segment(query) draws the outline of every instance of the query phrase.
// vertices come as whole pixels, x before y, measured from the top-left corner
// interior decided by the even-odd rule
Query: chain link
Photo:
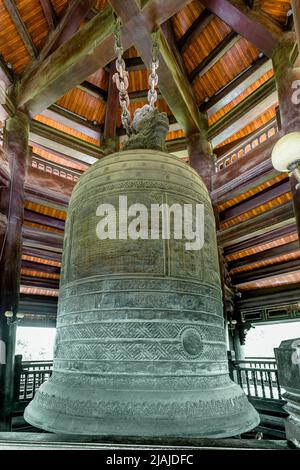
[[[116,85],[119,92],[119,101],[122,109],[121,118],[122,124],[128,135],[132,135],[131,116],[129,106],[130,103],[128,91],[129,81],[129,74],[126,70],[126,65],[123,56],[123,49],[121,41],[121,22],[119,18],[116,18],[114,30],[115,42],[114,48],[117,58],[115,63],[117,72],[113,76],[113,80]],[[159,66],[159,50],[158,31],[153,34],[153,38],[151,69],[148,81],[150,88],[148,92],[148,101],[151,109],[154,110],[158,96],[156,88],[158,84],[158,77],[157,70]]]
[[[122,124],[126,131],[129,136],[132,132],[131,125],[131,117],[129,109],[129,97],[128,93],[129,79],[129,74],[125,67],[125,62],[123,58],[123,48],[121,42],[121,23],[118,17],[115,22],[114,34],[115,38],[115,45],[114,47],[117,58],[115,63],[117,72],[113,76],[113,80],[116,85],[119,92],[119,99],[120,105],[122,109],[121,118]]]
[[[150,73],[148,82],[150,87],[150,88],[148,92],[148,101],[151,109],[153,110],[158,97],[156,88],[158,84],[158,77],[157,70],[159,66],[159,48],[158,35],[158,31],[154,33],[154,37],[152,49],[152,50],[151,73]]]

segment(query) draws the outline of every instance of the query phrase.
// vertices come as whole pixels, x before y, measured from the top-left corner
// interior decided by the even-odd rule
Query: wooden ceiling
[[[165,20],[159,23],[180,66],[182,83],[196,104],[196,111],[208,118],[209,136],[217,156],[217,172],[214,176],[212,199],[219,217],[218,238],[233,285],[239,292],[299,283],[299,249],[287,175],[278,175],[270,164],[271,149],[281,133],[276,122],[277,95],[270,53],[274,40],[293,26],[288,13],[291,8],[290,1],[278,0],[253,2],[264,20],[264,28],[272,30],[272,40],[266,42],[266,47],[256,38],[255,31],[234,30],[225,11],[217,12],[209,0],[155,2],[148,0],[142,14],[150,10],[159,4],[163,5],[156,14]],[[78,147],[93,160],[100,157],[106,120],[116,111],[107,109],[111,61],[114,55],[110,41],[110,49],[103,48],[95,60],[98,65],[90,74],[91,66],[86,68],[86,75],[76,86],[64,87],[67,91],[32,116],[31,145],[33,149],[32,164],[27,177],[22,270],[22,293],[57,297],[64,223],[70,191],[88,164],[71,154]],[[89,24],[112,7],[117,13],[122,10],[125,32],[126,21],[130,22],[130,13],[125,19],[124,2],[113,0],[82,1],[52,0],[0,0],[0,52],[3,62],[15,80],[21,80],[26,90],[26,78],[41,69],[40,65]],[[129,75],[130,113],[147,102],[148,72],[143,62],[147,54],[146,43],[134,43],[126,37],[123,42],[130,46],[124,54]],[[158,73],[161,78],[158,108],[169,115],[172,128],[167,138],[170,151],[181,150],[183,159],[187,157],[184,128],[177,107],[169,101],[165,82],[165,64],[162,60]],[[222,5],[233,3],[240,8],[242,22],[246,14],[251,18],[251,8],[245,9],[245,2],[238,0],[221,0]],[[123,135],[118,109],[117,134]],[[41,143],[40,132],[47,136],[47,144]],[[62,145],[70,150],[63,153]],[[104,58],[112,57],[106,64]]]

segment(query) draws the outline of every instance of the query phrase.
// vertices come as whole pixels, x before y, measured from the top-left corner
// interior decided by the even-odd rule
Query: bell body
[[[39,390],[25,411],[25,419],[35,426],[51,432],[74,434],[130,436],[224,437],[236,435],[254,428],[259,423],[258,415],[239,386],[229,380],[214,215],[207,190],[197,173],[185,163],[167,153],[149,150],[131,150],[106,156],[91,167],[80,179],[73,191],[69,208],[65,235],[53,375]],[[150,208],[151,204],[200,204],[204,206],[204,247],[199,250],[186,250],[186,239],[150,239],[99,239],[96,229],[100,219],[97,215],[98,204],[111,204],[118,209],[120,195],[127,196],[128,206],[139,202]]]

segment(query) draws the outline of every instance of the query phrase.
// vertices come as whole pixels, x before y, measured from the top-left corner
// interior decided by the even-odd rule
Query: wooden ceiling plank
[[[77,88],[94,97],[101,100],[104,103],[108,102],[107,101],[108,92],[100,87],[90,82],[85,80],[81,84],[77,86]]]
[[[58,152],[62,155],[67,156],[72,159],[81,161],[90,164],[95,163],[97,159],[105,156],[99,147],[67,134],[45,124],[35,120],[31,120],[30,126],[29,141],[33,144],[40,145],[52,151]]]
[[[183,53],[188,47],[201,33],[212,20],[214,16],[208,9],[204,9],[197,18],[187,30],[183,35],[178,42],[178,46],[181,53]]]
[[[265,111],[278,103],[278,97],[274,78],[272,77],[254,92],[242,101],[222,118],[209,128],[209,137],[214,148],[242,129],[250,122],[254,121],[262,115]]]
[[[102,131],[101,127],[74,113],[55,104],[42,112],[41,115],[73,129],[95,139],[100,140]]]
[[[193,84],[197,78],[201,77],[207,73],[214,65],[222,59],[227,52],[229,52],[232,47],[240,40],[240,36],[236,32],[232,31],[220,42],[216,48],[212,50],[210,54],[199,64],[195,68],[189,75],[189,81]]]
[[[21,38],[28,52],[32,59],[34,59],[38,56],[38,51],[22,19],[16,4],[15,0],[3,0],[3,2],[17,30],[17,31]]]
[[[283,29],[274,21],[260,9],[250,9],[243,0],[201,0],[202,4],[239,34],[244,37],[262,51],[270,58],[283,33]]]
[[[39,0],[40,3],[45,17],[48,24],[50,30],[54,30],[56,28],[57,24],[57,19],[54,8],[53,7],[50,0]]]
[[[205,107],[205,111],[207,111],[208,118],[210,117],[235,99],[258,81],[265,74],[272,69],[272,63],[270,59],[268,60],[265,56],[258,59],[251,67],[247,68],[245,72],[238,77],[239,78],[234,79],[228,87],[225,86],[222,92],[216,94],[213,98],[209,100]]]

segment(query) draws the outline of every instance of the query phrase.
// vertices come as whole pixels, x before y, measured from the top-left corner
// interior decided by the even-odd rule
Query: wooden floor
[[[78,436],[57,435],[48,433],[5,433],[0,433],[0,450],[18,450],[16,449],[31,450],[72,449],[83,450],[142,449],[150,450],[155,449],[184,449],[211,450],[216,449],[220,450],[251,449],[256,450],[260,449],[273,450],[287,450],[292,449],[286,441],[280,440],[274,441],[270,440],[240,439],[193,439],[175,438],[163,439],[121,438]]]

